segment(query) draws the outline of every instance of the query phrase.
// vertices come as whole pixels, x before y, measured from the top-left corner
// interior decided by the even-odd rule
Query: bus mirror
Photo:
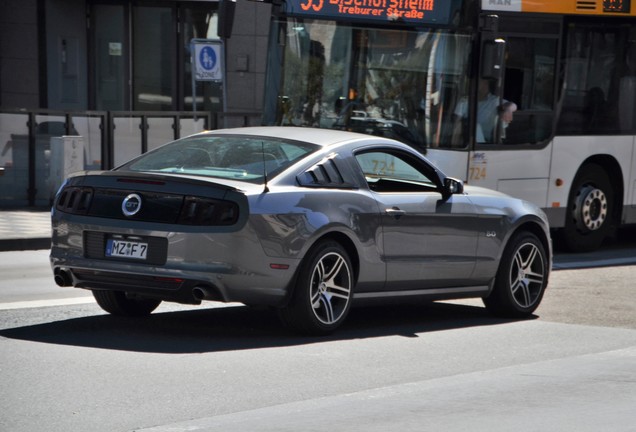
[[[235,12],[236,0],[219,0],[218,13],[218,22],[217,35],[221,38],[226,39],[231,37]]]
[[[486,41],[483,46],[482,61],[481,74],[482,78],[491,79],[501,79],[502,75],[504,55],[505,51],[505,40],[498,38],[498,39]]]

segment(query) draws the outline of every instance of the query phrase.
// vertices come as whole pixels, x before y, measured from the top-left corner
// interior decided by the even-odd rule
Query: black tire
[[[99,306],[105,311],[111,314],[119,316],[127,316],[132,317],[147,316],[160,305],[161,300],[149,299],[138,299],[128,298],[124,292],[107,290],[93,290],[92,293]]]
[[[549,261],[544,246],[536,236],[529,232],[520,232],[514,236],[505,248],[496,277],[493,289],[489,296],[483,299],[484,304],[491,313],[497,316],[511,318],[524,318],[530,316],[540,304],[547,285],[549,272]]]
[[[297,280],[289,304],[279,310],[279,315],[283,323],[298,333],[310,335],[326,335],[337,329],[345,319],[350,309],[354,283],[354,277],[351,262],[347,252],[340,244],[334,241],[324,241],[315,246],[308,254],[301,265]]]
[[[614,216],[615,197],[607,172],[597,164],[587,164],[580,169],[573,182],[569,197],[565,225],[560,234],[560,240],[565,249],[572,252],[586,252],[598,249],[606,237],[610,236],[615,225]]]

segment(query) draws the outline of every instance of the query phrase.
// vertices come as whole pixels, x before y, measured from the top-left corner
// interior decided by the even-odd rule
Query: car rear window
[[[319,146],[302,142],[280,139],[227,135],[221,136],[198,136],[185,138],[165,145],[141,156],[118,168],[118,170],[149,172],[179,173],[245,181],[255,183],[263,183],[265,174],[269,180],[303,157],[319,149]]]

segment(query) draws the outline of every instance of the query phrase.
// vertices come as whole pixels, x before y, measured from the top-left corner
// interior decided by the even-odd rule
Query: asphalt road
[[[55,287],[50,277],[45,251],[0,254],[0,430],[5,431],[317,431],[636,431],[636,298],[632,282],[636,279],[635,251],[630,247],[602,251],[594,258],[582,256],[557,256],[549,288],[533,320],[511,321],[491,318],[477,301],[355,308],[342,330],[327,338],[300,338],[286,332],[270,312],[236,305],[195,307],[163,305],[150,318],[138,320],[113,317],[103,313],[83,291]]]

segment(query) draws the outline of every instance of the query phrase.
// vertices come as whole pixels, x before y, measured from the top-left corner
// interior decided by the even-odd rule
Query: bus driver
[[[502,100],[500,105],[500,99],[490,91],[490,81],[482,78],[479,82],[478,93],[477,128],[476,135],[477,143],[491,143],[495,142],[495,137],[494,132],[501,121],[501,138],[505,138],[505,129],[513,119],[513,114],[517,109],[517,104],[506,100]],[[467,98],[459,101],[455,110],[455,115],[461,118],[466,118],[468,114]]]

